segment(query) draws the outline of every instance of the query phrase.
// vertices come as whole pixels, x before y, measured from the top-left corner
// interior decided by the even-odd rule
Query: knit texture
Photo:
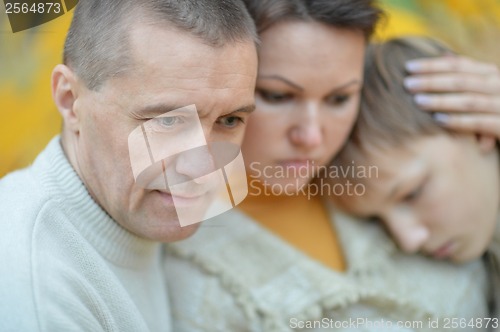
[[[347,326],[334,329],[340,331],[444,331],[444,317],[472,318],[488,316],[487,299],[489,290],[485,266],[480,260],[461,266],[436,261],[419,256],[402,254],[377,224],[356,220],[330,210],[346,256],[347,269],[346,273],[337,273],[305,255],[278,238],[235,208],[212,221],[206,222],[193,237],[178,243],[170,244],[167,268],[175,332],[218,331],[233,331],[276,332],[299,331],[298,323],[325,319],[348,323],[353,320],[365,319],[366,325]],[[407,328],[397,327],[398,322],[409,323],[422,321],[422,328]],[[393,329],[368,324],[383,321],[393,321]],[[428,321],[440,320],[440,329],[429,328]]]
[[[0,331],[171,331],[170,311],[163,265],[163,245],[139,238],[118,225],[91,197],[78,176],[69,163],[62,149],[59,137],[55,137],[38,157],[31,167],[8,175],[0,181]]]
[[[488,251],[485,255],[485,259],[490,277],[491,286],[492,290],[490,300],[490,304],[492,308],[493,313],[492,317],[499,319],[496,322],[496,328],[491,329],[496,332],[500,332],[500,221],[498,221],[496,229],[492,243],[491,243]]]

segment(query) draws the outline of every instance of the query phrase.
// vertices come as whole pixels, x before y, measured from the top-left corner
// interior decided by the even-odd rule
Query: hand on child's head
[[[500,140],[500,70],[497,64],[483,62],[461,56],[449,56],[415,59],[406,62],[406,68],[410,74],[405,80],[405,86],[411,93],[415,93],[415,102],[423,111],[439,112],[436,118],[437,122],[444,127],[467,133],[489,134]]]

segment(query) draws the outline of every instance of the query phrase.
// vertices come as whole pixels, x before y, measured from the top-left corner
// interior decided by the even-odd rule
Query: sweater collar
[[[396,312],[402,317],[420,319],[442,316],[449,312],[443,306],[443,301],[428,301],[433,288],[423,286],[432,281],[448,286],[442,294],[451,294],[449,301],[456,301],[452,294],[463,288],[472,273],[481,285],[484,275],[479,272],[480,262],[476,262],[469,267],[459,267],[418,256],[402,254],[379,225],[355,219],[332,209],[332,216],[346,256],[347,268],[346,273],[338,273],[311,259],[270,232],[236,209],[231,210],[201,226],[197,233],[190,238],[178,243],[169,244],[170,254],[192,262],[204,273],[216,276],[222,287],[229,291],[251,321],[261,316],[265,324],[276,327],[269,331],[286,331],[288,326],[283,325],[282,317],[295,317],[301,320],[322,319],[326,310],[356,310],[361,299],[366,303]],[[459,274],[464,269],[469,272]]]
[[[69,220],[84,238],[104,257],[116,265],[137,268],[153,263],[156,259],[160,252],[160,243],[140,238],[122,227],[115,221],[93,200],[85,186],[69,162],[62,148],[60,136],[55,136],[34,163],[38,172],[44,189],[52,200],[59,201],[61,210],[67,215]]]
[[[347,270],[344,274],[333,271],[294,248],[236,209],[232,209],[220,218],[201,226],[197,233],[190,238],[178,243],[169,244],[168,248],[172,254],[192,260],[208,273],[219,275],[225,287],[238,294],[237,298],[248,313],[252,312],[251,303],[257,306],[267,316],[274,316],[279,307],[300,318],[308,318],[321,317],[321,308],[331,308],[346,307],[362,298],[378,298],[402,307],[417,314],[421,314],[418,309],[408,304],[404,304],[396,297],[373,290],[369,283],[365,286],[362,280],[373,281],[375,275],[385,276],[387,272],[377,273],[391,266],[390,257],[397,250],[379,227],[354,220],[344,215],[336,213],[334,220],[346,254]],[[281,301],[294,297],[294,307],[282,308]]]

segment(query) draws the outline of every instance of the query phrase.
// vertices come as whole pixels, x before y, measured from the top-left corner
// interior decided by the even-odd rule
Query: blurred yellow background
[[[13,34],[10,28],[2,3],[0,10],[0,177],[13,170],[29,165],[52,137],[61,130],[61,118],[52,102],[50,84],[50,76],[53,67],[61,61],[63,42],[71,20],[71,13],[36,28]],[[416,35],[431,35],[448,43],[459,52],[484,60],[500,63],[500,0],[380,0],[381,5],[388,13],[388,20],[381,25],[377,34],[377,39],[385,39],[390,37],[409,34]]]

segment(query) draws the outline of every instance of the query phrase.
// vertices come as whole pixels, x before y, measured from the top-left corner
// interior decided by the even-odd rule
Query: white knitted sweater
[[[341,214],[335,214],[335,226],[341,240],[347,264],[347,271],[343,273],[334,272],[295,249],[236,209],[205,223],[194,236],[184,241],[169,245],[167,269],[175,332],[218,331],[252,331],[276,332],[299,331],[302,325],[305,331],[331,330],[348,331],[451,331],[444,326],[450,318],[472,318],[487,317],[487,295],[489,291],[484,264],[480,261],[461,266],[400,253],[378,225],[356,220]],[[459,331],[479,331],[483,330],[468,327]],[[415,324],[410,327],[398,327],[397,324]],[[440,328],[433,328],[437,320]],[[314,324],[321,327],[308,329]]]
[[[67,160],[60,145],[60,140],[57,136],[38,157],[31,167],[8,175],[0,181],[0,331],[48,331],[117,331],[171,331],[170,312],[163,265],[162,245],[136,237],[118,225],[94,202]]]

